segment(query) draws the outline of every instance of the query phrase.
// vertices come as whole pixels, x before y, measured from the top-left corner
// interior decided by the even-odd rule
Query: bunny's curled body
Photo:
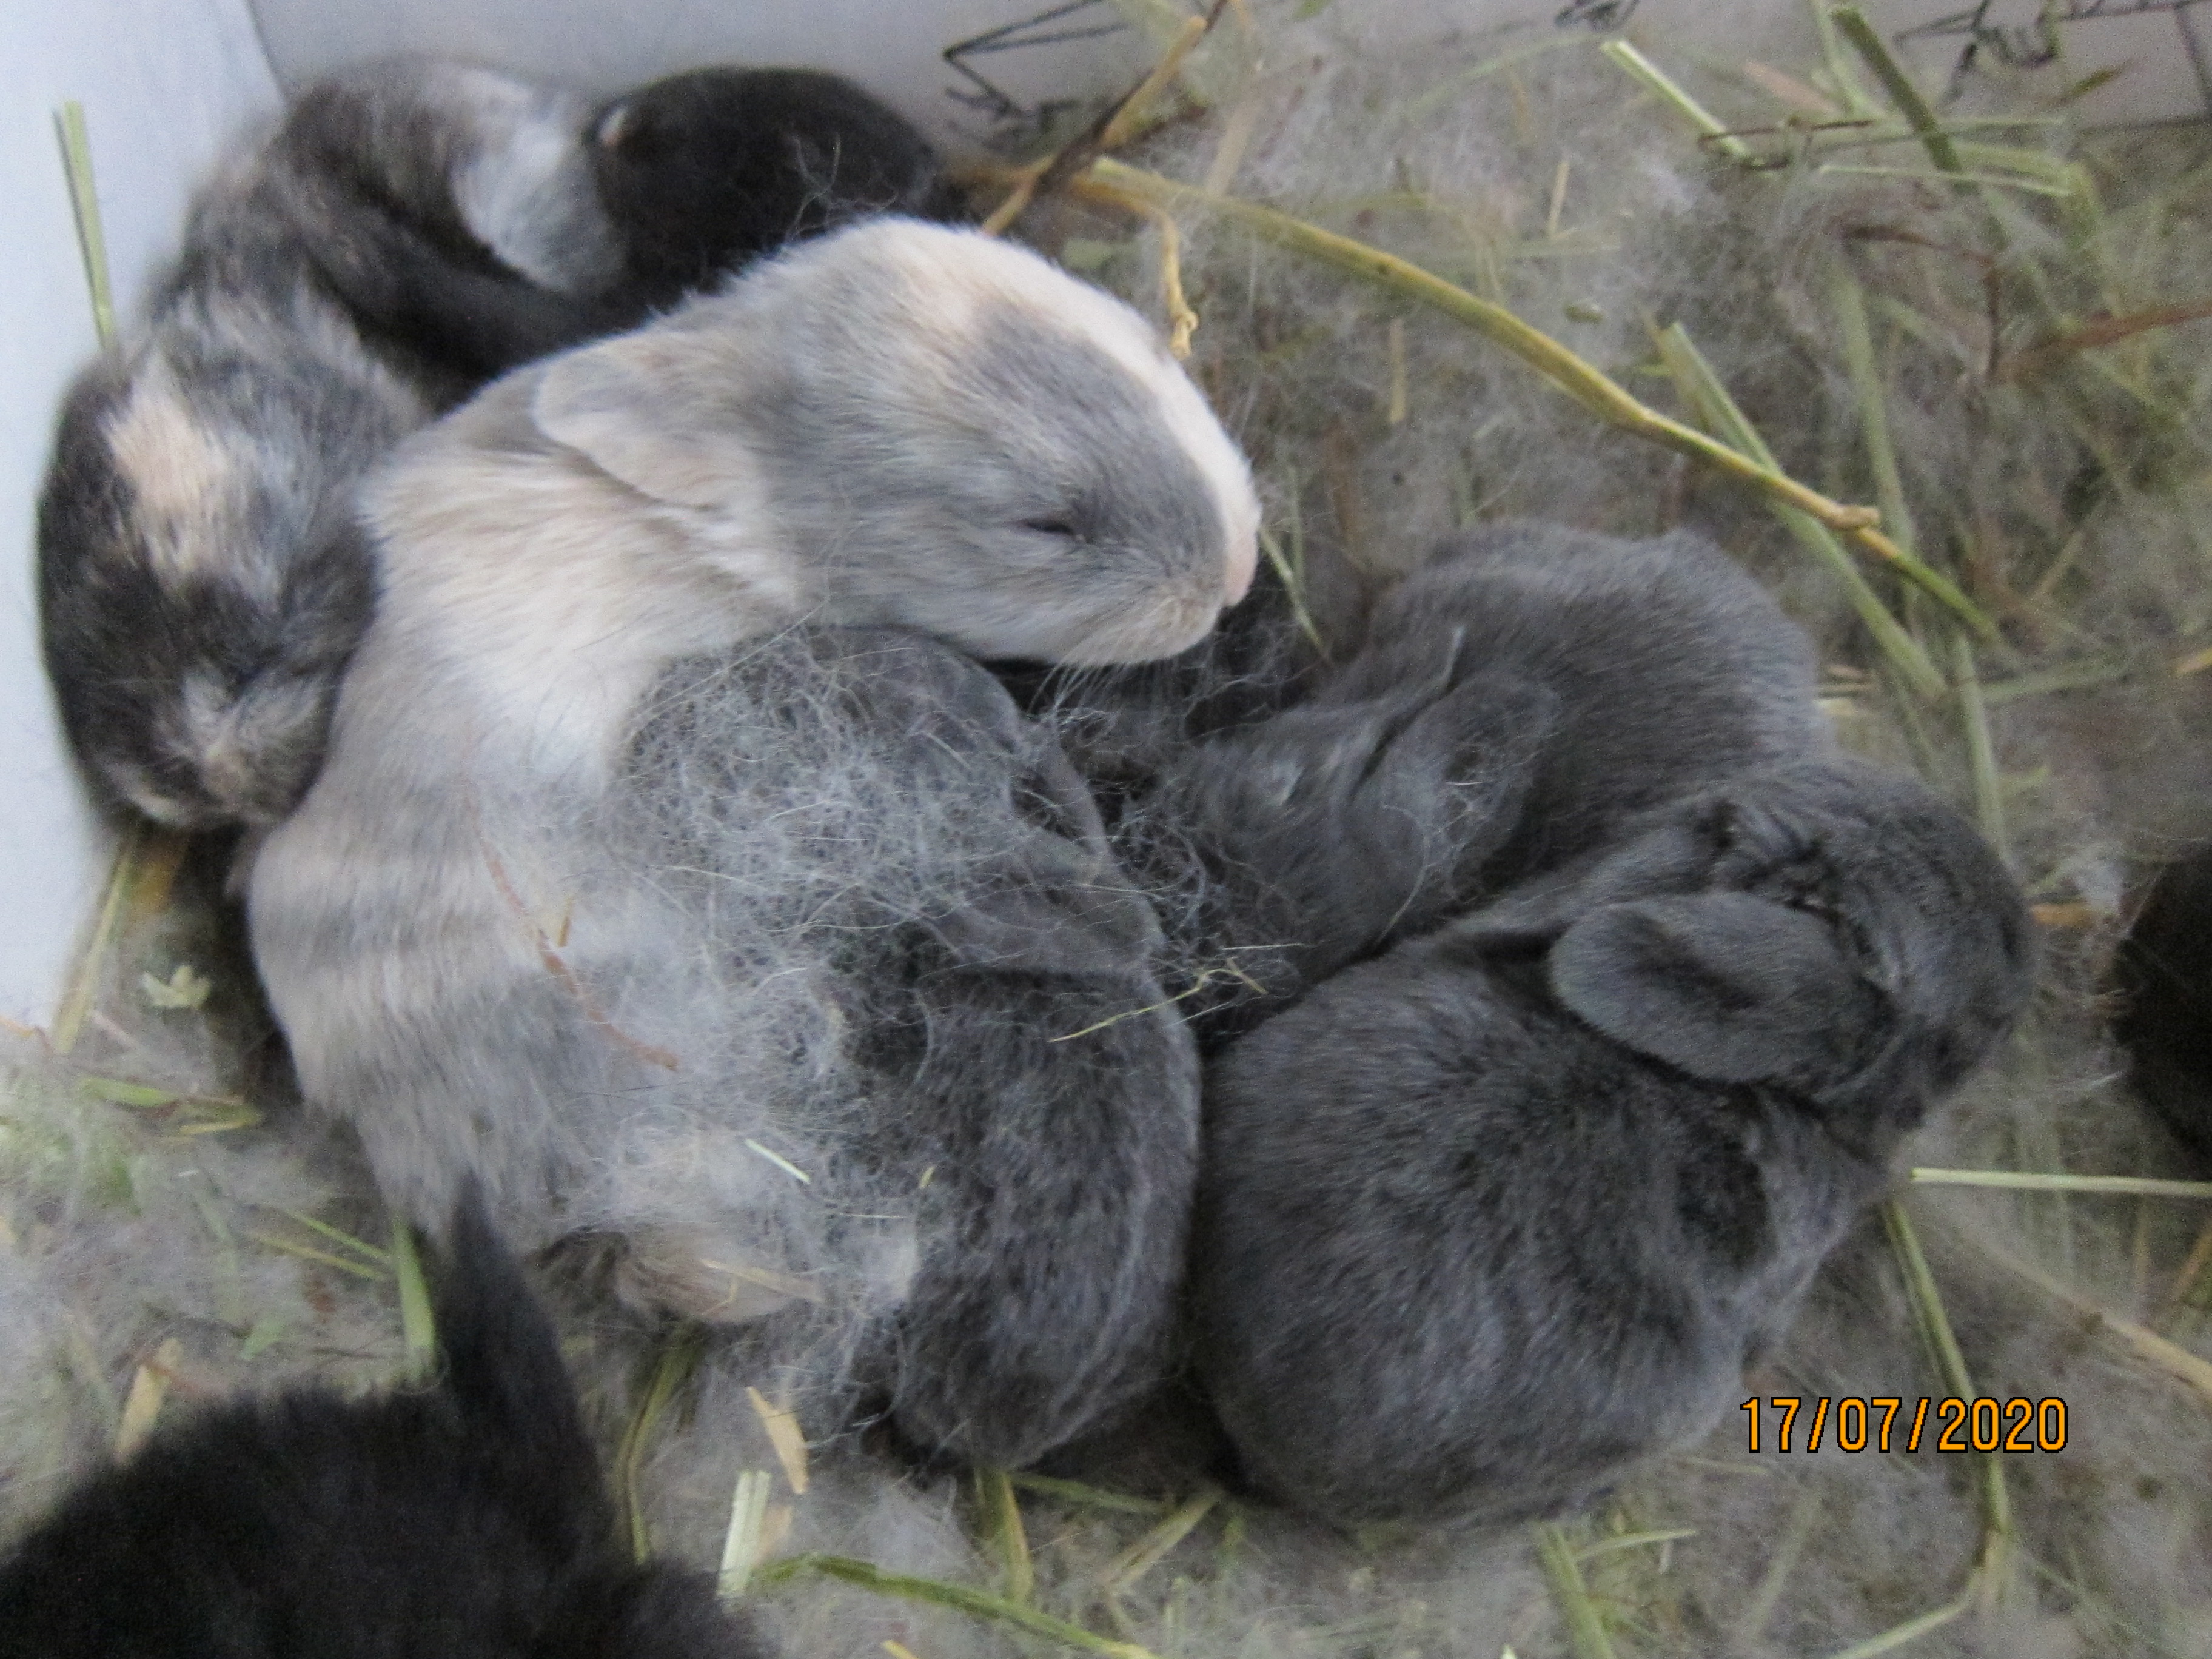
[[[1454,1515],[1498,1522],[1551,1513],[1587,1498],[1645,1456],[1699,1437],[1732,1402],[1745,1364],[1785,1328],[1814,1270],[1887,1180],[1894,1146],[2000,1039],[2025,1001],[2033,959],[2025,908],[1998,863],[1961,821],[1912,781],[1850,761],[1757,772],[1653,812],[1606,851],[1335,977],[1214,1061],[1195,1256],[1200,1364],[1249,1474],[1297,1505],[1337,1519]]]
[[[166,1427],[123,1465],[101,1470],[0,1560],[0,1651],[60,1659],[366,1659],[400,1653],[479,1659],[560,1654],[579,1659],[757,1659],[768,1650],[701,1577],[662,1561],[637,1562],[617,1519],[550,1321],[474,1203],[456,1221],[433,1302],[445,1363],[436,1382],[362,1401],[313,1389],[210,1407]]]
[[[295,801],[319,763],[335,683],[374,605],[371,560],[352,522],[350,485],[405,435],[507,367],[634,322],[696,283],[854,210],[940,205],[934,157],[897,118],[841,81],[788,72],[705,70],[645,88],[596,115],[582,99],[453,63],[398,58],[355,68],[302,91],[272,131],[241,141],[194,200],[180,254],[125,340],[79,377],[65,404],[40,512],[40,594],[46,656],[66,731],[100,793],[160,822],[188,828],[272,822]]]
[[[1753,580],[1709,544],[1683,534],[1638,544],[1526,524],[1465,537],[1377,606],[1364,649],[1299,706],[1220,732],[1165,765],[1129,831],[1147,868],[1202,864],[1200,928],[1180,940],[1187,963],[1236,951],[1269,994],[1224,999],[1202,1016],[1212,1046],[1191,1288],[1196,1362],[1250,1480],[1285,1501],[1335,1520],[1461,1516],[1498,1522],[1557,1511],[1712,1424],[1755,1350],[1784,1327],[1811,1273],[1884,1182],[1895,1143],[1996,1044],[2025,1002],[2033,951],[2021,896],[1974,832],[1917,783],[1838,755],[1816,709],[1808,643]]]
[[[607,829],[637,799],[689,799],[681,781],[639,781],[633,757],[663,677],[682,659],[719,658],[803,622],[915,626],[977,653],[1103,661],[1173,653],[1201,635],[1250,579],[1256,509],[1242,459],[1140,319],[1034,257],[975,235],[886,219],[800,248],[658,324],[513,375],[409,444],[364,495],[385,580],[378,615],[345,681],[323,775],[257,856],[248,897],[255,951],[311,1101],[353,1121],[394,1200],[433,1220],[472,1170],[526,1246],[586,1231],[634,1237],[637,1285],[697,1279],[732,1224],[753,1233],[794,1194],[792,1177],[749,1148],[783,1079],[808,1072],[788,1051],[763,1069],[732,1058],[774,1025],[757,999],[800,989],[817,963],[729,997],[726,934],[702,939],[697,908],[672,900],[661,856]],[[1059,1307],[1077,1279],[1103,1274],[1117,1318],[1087,1322],[1097,1352],[1021,1379],[1031,1403],[1084,1396],[1082,1412],[1005,1411],[975,1399],[909,1413],[921,1437],[1006,1462],[1032,1455],[1095,1407],[1087,1380],[1121,1373],[1163,1328],[1188,1176],[1195,1078],[1171,1018],[1119,1019],[1079,1041],[1072,1033],[1156,1002],[1149,918],[1121,915],[1107,954],[1085,932],[1098,901],[1061,890],[1116,886],[1094,823],[1066,818],[1044,866],[1013,802],[1029,798],[990,723],[1018,720],[996,689],[978,715],[860,717],[854,742],[924,744],[919,762],[888,761],[890,823],[933,823],[927,744],[948,742],[994,775],[954,790],[995,857],[890,913],[945,932],[933,948],[991,957],[1002,933],[1012,977],[993,988],[953,963],[909,967],[911,1018],[854,1019],[855,1044],[903,1030],[920,1048],[881,1066],[955,1095],[995,1065],[1036,1072],[1039,1100],[1090,1086],[1106,1131],[1172,1146],[1164,1168],[1104,1201],[1133,1237],[1115,1255],[1027,1257],[1012,1309]],[[871,1180],[910,1180],[883,1229],[855,1223],[816,1249],[813,1221],[776,1222],[799,1254],[751,1278],[720,1273],[727,1310],[845,1297],[877,1310],[945,1284],[952,1239],[983,1229],[981,1252],[1026,1250],[991,1162],[915,1156],[860,1156]],[[948,846],[854,858],[843,880],[856,891],[945,866]],[[927,1352],[928,1309],[882,1337],[902,1354]],[[947,1217],[942,1234],[901,1232],[917,1192]],[[711,1190],[701,1210],[665,1200],[690,1170]],[[769,898],[804,872],[749,866]],[[995,881],[1021,892],[956,924]],[[1107,1066],[1099,1054],[1136,1039],[1152,1057]],[[902,1399],[935,1386],[925,1365]]]
[[[1164,696],[1132,669],[1100,685],[1073,682],[1048,710],[1076,758],[1115,805],[1116,845],[1159,894],[1182,975],[1214,975],[1186,1005],[1203,1042],[1215,1047],[1282,1008],[1303,989],[1529,874],[1587,852],[1642,809],[1753,766],[1827,751],[1810,646],[1756,581],[1709,542],[1686,532],[1637,543],[1536,523],[1504,523],[1457,539],[1377,604],[1362,650],[1302,692],[1294,655],[1268,643],[1247,617],[1231,651],[1201,647]]]

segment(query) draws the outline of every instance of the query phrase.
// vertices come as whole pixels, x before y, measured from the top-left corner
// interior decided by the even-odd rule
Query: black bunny
[[[460,1203],[433,1298],[444,1364],[435,1385],[359,1401],[313,1388],[215,1407],[160,1432],[125,1465],[100,1471],[0,1561],[0,1651],[48,1658],[367,1659],[383,1655],[635,1656],[639,1659],[761,1659],[769,1650],[717,1600],[710,1581],[665,1563],[635,1561],[617,1522],[552,1328],[471,1193]]]
[[[2154,882],[2116,958],[2118,987],[2123,1000],[2113,1033],[2131,1058],[2130,1080],[2136,1090],[2199,1161],[2212,1164],[2212,850],[2200,849],[2166,867]]]

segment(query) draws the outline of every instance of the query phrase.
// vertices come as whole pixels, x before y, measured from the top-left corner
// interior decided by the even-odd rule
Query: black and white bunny
[[[886,218],[805,245],[653,325],[514,374],[407,444],[365,491],[364,520],[384,580],[378,614],[346,678],[322,775],[253,861],[248,902],[256,956],[311,1101],[354,1124],[392,1199],[431,1222],[472,1170],[526,1246],[586,1236],[631,1239],[633,1291],[694,1313],[828,1310],[835,1332],[881,1331],[909,1432],[965,1455],[1018,1462],[1089,1422],[1152,1364],[1167,1319],[1194,1143],[1195,1062],[1152,975],[1153,930],[1056,754],[1028,755],[1012,707],[980,670],[901,669],[921,704],[868,715],[800,657],[726,707],[681,766],[647,736],[684,661],[769,662],[796,623],[915,628],[973,654],[1102,662],[1172,653],[1201,635],[1250,580],[1258,511],[1243,459],[1141,318],[1034,255],[972,233]],[[710,848],[667,855],[635,830],[635,812],[722,815]],[[988,1173],[1021,1152],[1010,1126],[1034,1121],[1045,1152],[1021,1180]],[[849,951],[896,934],[890,965],[860,970]],[[910,1120],[918,1139],[890,1152],[872,1125]],[[851,1159],[866,1204],[820,1171]],[[700,758],[721,750],[750,757],[736,773]]]
[[[669,78],[599,111],[578,97],[453,63],[403,58],[363,65],[307,88],[272,130],[242,139],[194,200],[179,255],[123,343],[81,374],[65,402],[40,511],[40,582],[46,658],[68,735],[100,795],[163,823],[190,828],[272,822],[295,802],[319,761],[335,681],[374,605],[374,571],[350,526],[352,483],[406,434],[507,367],[641,320],[648,310],[795,237],[865,210],[947,211],[934,155],[903,121],[844,82],[795,71],[708,70]]]
[[[158,1433],[125,1463],[99,1472],[0,1559],[0,1652],[68,1659],[123,1655],[271,1659],[352,1659],[405,1652],[494,1657],[534,1653],[651,1659],[757,1659],[769,1650],[716,1595],[712,1582],[665,1563],[636,1561],[617,1520],[550,1322],[473,1197],[460,1206],[433,1295],[443,1364],[435,1384],[362,1400],[312,1388],[210,1407]]]

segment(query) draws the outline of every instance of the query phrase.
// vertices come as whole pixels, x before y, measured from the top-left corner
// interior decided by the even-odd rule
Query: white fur
[[[469,112],[478,152],[454,177],[454,198],[471,231],[507,264],[544,288],[574,294],[592,293],[617,276],[622,255],[612,228],[597,207],[585,146],[589,106],[572,94],[525,84],[479,69],[457,68],[451,70],[457,89],[456,106]]]
[[[364,510],[385,552],[382,638],[404,638],[406,655],[437,660],[470,708],[469,740],[502,756],[526,757],[532,769],[581,781],[599,776],[629,709],[664,663],[793,621],[810,603],[800,573],[743,480],[723,469],[732,508],[711,524],[684,508],[648,502],[571,451],[532,440],[526,413],[544,371],[532,368],[507,380],[404,451],[364,489]]]

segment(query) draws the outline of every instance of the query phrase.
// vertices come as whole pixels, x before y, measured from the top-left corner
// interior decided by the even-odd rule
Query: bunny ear
[[[532,399],[531,419],[544,436],[579,453],[622,483],[654,500],[695,507],[714,507],[744,496],[753,467],[725,411],[705,405],[690,391],[696,365],[684,362],[689,340],[684,331],[663,330],[621,336],[555,359],[546,368]]]
[[[1660,898],[1599,907],[1568,928],[1549,954],[1553,991],[1571,1012],[1613,1040],[1706,1080],[1724,1084],[1778,1079],[1818,1086],[1838,1080],[1868,1056],[1878,1041],[1886,1004],[1845,959],[1830,927],[1811,915],[1741,893],[1722,892]]]

